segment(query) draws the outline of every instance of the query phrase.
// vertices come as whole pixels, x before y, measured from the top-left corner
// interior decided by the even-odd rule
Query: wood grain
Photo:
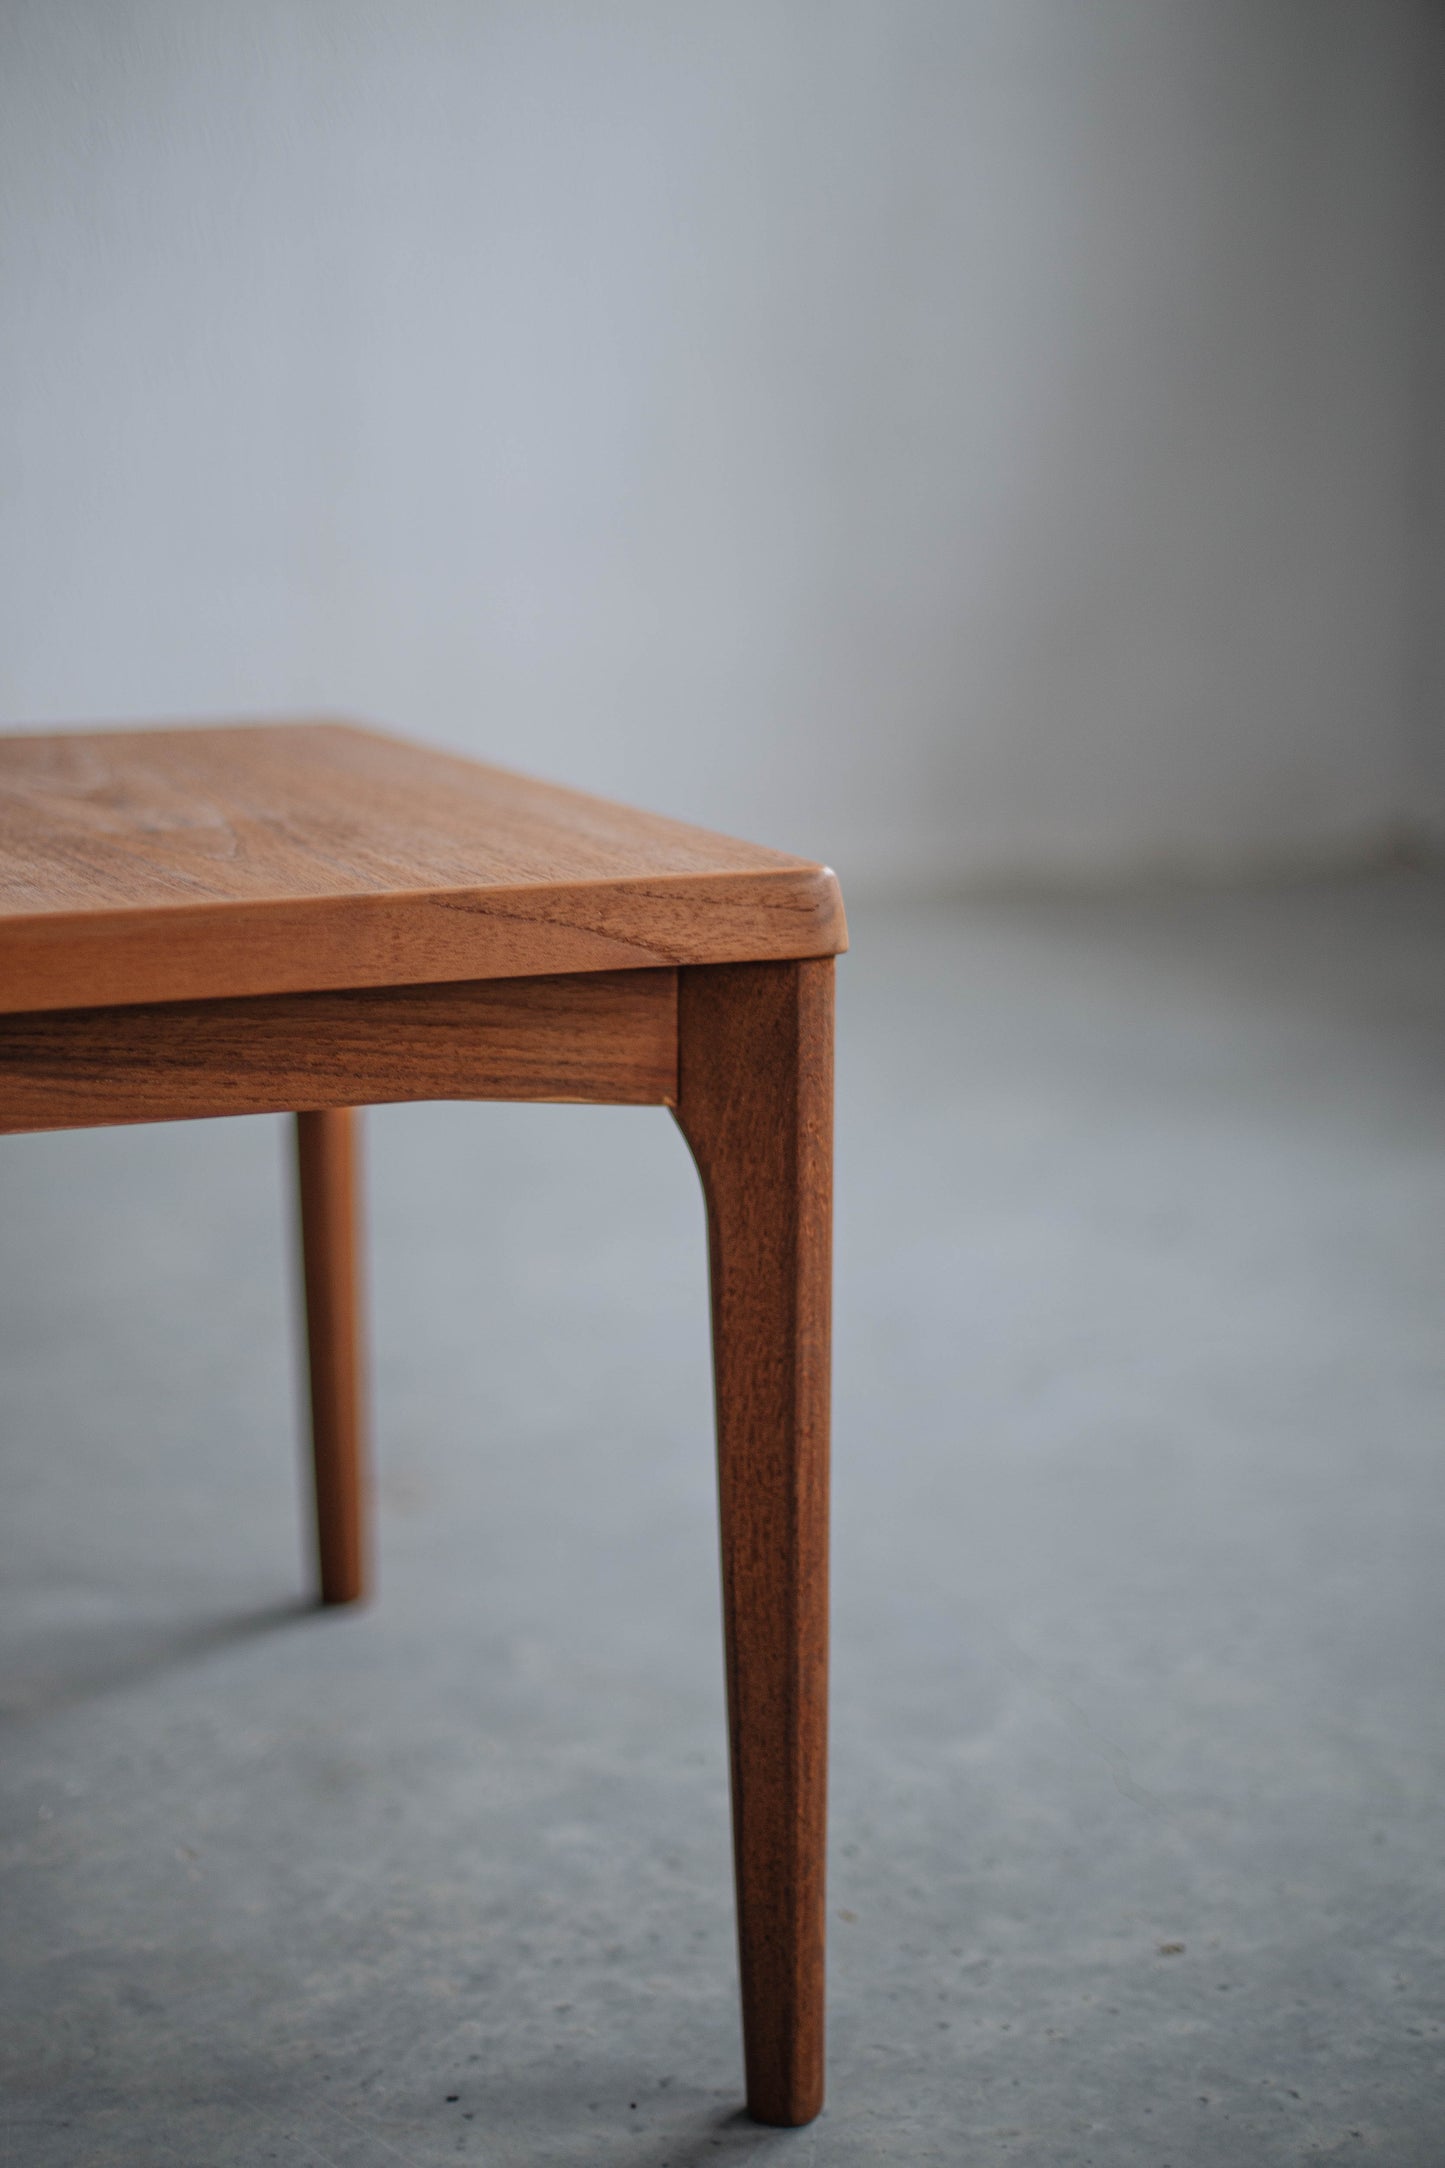
[[[834,953],[847,945],[836,878],[819,865],[349,725],[311,723],[0,737],[0,1012],[560,973]]]
[[[326,1606],[356,1602],[368,1591],[370,1519],[366,1444],[358,1158],[359,1116],[349,1108],[299,1113],[296,1119],[298,1186],[314,1479],[315,1525],[320,1597]]]
[[[737,1900],[749,2109],[762,2122],[799,2125],[817,2115],[823,2101],[826,1775],[827,1577],[832,1155],[832,962],[828,960],[687,969],[679,983],[679,1091],[676,1115],[699,1166],[708,1210]]]
[[[624,1104],[669,1104],[675,1099],[677,1068],[677,973],[655,970],[38,1013],[0,1018],[0,1133],[437,1099],[553,1100]]]

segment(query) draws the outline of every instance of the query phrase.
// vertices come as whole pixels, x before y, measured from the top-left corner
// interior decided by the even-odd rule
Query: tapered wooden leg
[[[358,1218],[358,1117],[353,1109],[298,1113],[296,1128],[315,1490],[316,1531],[321,1601],[327,1605],[354,1602],[368,1591],[369,1540]]]
[[[824,2059],[828,1439],[830,1362],[833,963],[831,959],[689,968],[679,974],[679,1121],[699,1165],[708,1210],[735,1861],[748,2107],[758,2121],[788,2125],[809,2122],[822,2106]]]

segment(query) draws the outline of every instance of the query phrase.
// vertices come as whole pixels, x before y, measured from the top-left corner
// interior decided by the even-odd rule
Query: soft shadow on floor
[[[126,1689],[305,1620],[331,1617],[312,1601],[290,1600],[247,1611],[186,1618],[26,1622],[18,1633],[0,1633],[0,1730],[12,1730],[107,1694]]]
[[[129,2168],[157,2157],[134,2143],[140,2121],[165,2128],[165,2159],[274,2160],[292,2168],[426,2168],[456,2156],[506,2165],[535,2161],[549,2168],[581,2168],[599,2159],[636,2168],[701,2168],[724,2161],[810,2164],[827,2118],[795,2130],[759,2126],[740,2109],[726,2111],[678,2102],[669,2133],[644,2124],[621,2130],[595,2113],[597,2090],[617,2091],[610,2078],[602,2088],[593,2078],[541,2090],[503,2083],[489,2104],[469,2110],[449,2101],[436,2115],[414,2120],[371,2116],[354,2101],[214,2096],[179,2106],[170,2096],[147,2100],[141,2088],[122,2106],[112,2103],[65,2117],[17,2115],[0,2139],[23,2145],[27,2168],[105,2160],[108,2168]],[[0,2159],[22,2158],[0,2150]]]

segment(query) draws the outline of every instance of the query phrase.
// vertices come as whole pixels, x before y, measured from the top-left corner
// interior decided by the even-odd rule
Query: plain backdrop
[[[856,888],[1285,866],[1385,850],[1438,813],[1440,252],[1440,14],[1429,0],[243,0],[5,0],[0,12],[0,713],[17,723],[344,710],[483,755],[831,859]]]

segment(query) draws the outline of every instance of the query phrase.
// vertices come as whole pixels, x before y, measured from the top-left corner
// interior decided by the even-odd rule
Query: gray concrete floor
[[[0,1438],[3,1442],[3,2061],[7,2163],[378,2168],[456,2160],[691,2168],[712,2160],[1180,2168],[1370,2159],[1409,2168],[1445,2161],[1445,1571],[1445,883],[1404,874],[1366,883],[1128,901],[855,912],[856,952],[841,970],[831,2102],[804,2133],[760,2133],[739,2117],[700,1201],[684,1147],[664,1115],[630,1110],[431,1108],[369,1115],[383,1589],[365,1615],[304,1609],[283,1125],[263,1120],[0,1144]]]

